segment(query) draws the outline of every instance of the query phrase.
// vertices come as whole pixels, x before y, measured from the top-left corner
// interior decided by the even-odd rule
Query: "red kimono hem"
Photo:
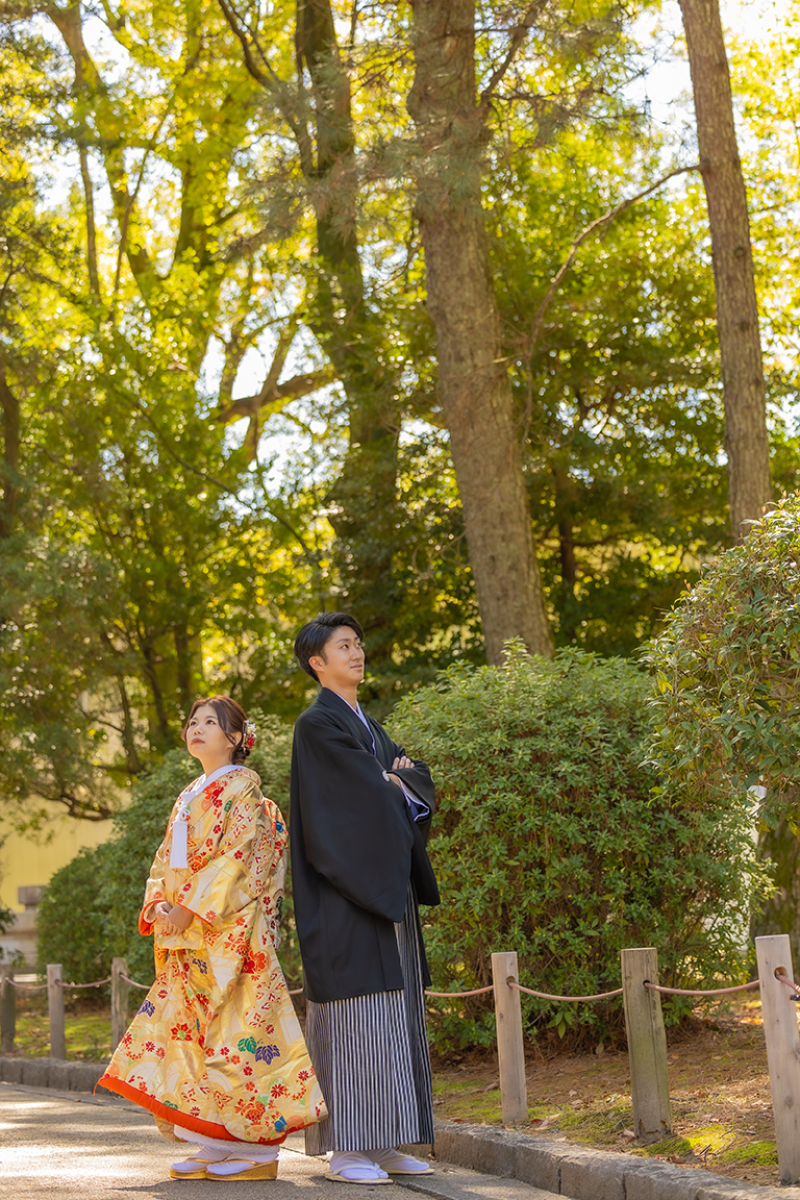
[[[147,1093],[134,1088],[122,1079],[107,1074],[102,1076],[96,1085],[121,1095],[140,1106],[149,1110],[156,1116],[167,1122],[208,1137],[240,1144],[279,1145],[285,1141],[289,1131],[276,1139],[262,1139],[257,1142],[245,1143],[234,1137],[223,1125],[202,1120],[165,1105]]]

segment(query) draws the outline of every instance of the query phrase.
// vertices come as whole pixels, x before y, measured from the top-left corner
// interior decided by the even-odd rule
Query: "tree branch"
[[[332,367],[325,367],[317,371],[294,376],[283,383],[268,388],[266,383],[259,393],[236,400],[217,416],[219,423],[225,423],[247,416],[251,416],[267,406],[280,404],[309,394],[334,381],[337,377]]]
[[[534,0],[524,15],[522,19],[514,28],[506,55],[499,67],[495,69],[487,85],[481,92],[479,107],[484,110],[487,108],[497,88],[509,70],[518,51],[530,29],[541,11],[545,6],[547,0]]]
[[[532,356],[537,343],[545,313],[561,283],[571,266],[582,243],[595,232],[611,221],[638,201],[645,198],[662,186],[667,181],[676,176],[700,169],[700,164],[696,163],[689,166],[673,169],[642,191],[622,202],[614,208],[596,219],[583,229],[573,242],[566,258],[553,278],[546,294],[534,318],[526,349],[528,357]]]
[[[638,201],[647,197],[673,177],[700,169],[700,164],[696,163],[689,166],[673,169],[643,190],[618,205],[593,221],[580,232],[573,242],[566,258],[552,280],[546,294],[535,315],[525,350],[530,365],[540,334],[545,314],[562,281],[572,265],[578,250],[585,240]],[[527,388],[522,439],[523,447],[527,442],[532,416],[532,377],[529,369],[527,380]]]

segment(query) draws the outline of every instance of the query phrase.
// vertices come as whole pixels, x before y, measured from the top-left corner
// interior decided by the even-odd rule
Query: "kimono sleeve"
[[[165,878],[167,863],[168,843],[166,838],[157,851],[150,871],[146,886],[144,899],[138,922],[139,932],[146,937],[154,931],[154,908],[156,904],[166,898]]]
[[[296,724],[294,751],[295,792],[301,816],[303,845],[306,861],[346,899],[375,914],[395,922],[403,919],[410,876],[413,834],[405,812],[405,801],[397,785],[384,779],[381,763],[360,744],[353,735],[322,715],[304,716]]]
[[[175,901],[207,924],[230,918],[265,893],[276,858],[280,858],[281,849],[276,844],[275,823],[268,820],[263,799],[257,789],[249,788],[234,795],[218,838],[207,837],[205,844],[189,863],[191,874],[176,893]]]

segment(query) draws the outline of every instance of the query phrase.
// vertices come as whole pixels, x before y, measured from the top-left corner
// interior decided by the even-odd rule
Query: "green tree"
[[[37,912],[38,945],[37,952],[40,970],[48,964],[61,963],[64,981],[82,984],[95,982],[110,976],[111,956],[105,934],[106,907],[98,885],[107,859],[107,847],[101,846],[93,850],[83,850],[67,865],[53,875],[45,891]],[[109,993],[107,985],[104,989],[87,989],[82,993],[85,999],[99,1002],[106,999]]]
[[[651,632],[689,578],[696,578],[700,563],[730,543],[720,450],[724,434],[711,279],[697,272],[697,228],[704,218],[695,180],[679,197],[659,192],[630,206],[585,242],[547,309],[540,308],[578,233],[636,192],[630,178],[659,176],[658,146],[645,147],[635,127],[621,127],[613,144],[588,118],[561,133],[529,168],[515,164],[498,173],[492,184],[492,250],[504,324],[504,353],[516,360],[515,381],[518,405],[526,415],[529,496],[535,536],[558,644],[573,643],[604,653],[630,653]]]
[[[738,809],[762,834],[762,849],[774,860],[782,890],[755,921],[758,932],[790,932],[795,953],[800,953],[797,902],[800,892],[796,870],[799,774],[796,740],[799,705],[800,618],[797,609],[798,555],[800,551],[800,500],[781,501],[776,510],[754,526],[746,542],[724,553],[675,607],[647,655],[656,677],[654,760],[668,781],[671,793],[691,795],[702,806]],[[765,797],[757,809],[751,787],[765,788]]]

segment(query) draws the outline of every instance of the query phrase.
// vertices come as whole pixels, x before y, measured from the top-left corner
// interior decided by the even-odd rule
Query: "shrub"
[[[760,911],[755,897],[753,928],[756,933],[789,933],[796,962],[800,951],[800,860],[797,840],[800,763],[797,746],[800,700],[800,501],[793,496],[753,527],[746,541],[723,554],[679,600],[647,654],[659,685],[653,705],[653,759],[673,788],[679,788],[702,807],[736,805],[753,810],[753,800],[746,795],[753,784],[765,789],[756,817],[762,853],[773,861],[778,889]]]
[[[72,861],[53,875],[42,897],[37,913],[38,959],[41,970],[49,963],[61,963],[65,982],[86,983],[109,977],[111,954],[106,942],[105,925],[107,913],[99,882],[102,878],[107,854],[107,846],[101,846],[92,850],[82,849]],[[101,989],[88,989],[82,993],[85,1000],[102,999],[108,995],[108,987]]]
[[[647,655],[659,683],[654,708],[654,756],[661,769],[702,798],[726,797],[732,790],[743,796],[747,788],[758,782],[768,790],[766,810],[774,816],[796,818],[796,801],[800,780],[800,756],[797,751],[797,731],[800,715],[800,499],[794,497],[753,527],[746,541],[721,555],[698,584],[682,595]]]
[[[523,984],[540,991],[569,995],[595,994],[620,987],[619,950],[650,944],[658,948],[662,981],[681,986],[739,979],[743,965],[733,920],[745,913],[756,868],[747,824],[736,807],[702,806],[685,797],[652,792],[658,780],[648,758],[650,681],[628,661],[567,650],[546,662],[512,646],[503,668],[458,666],[443,673],[437,683],[402,699],[391,720],[392,736],[429,763],[437,781],[439,810],[429,848],[444,898],[441,908],[424,910],[427,946],[436,990],[468,990],[490,983],[492,951],[517,950]],[[623,1031],[622,999],[574,1006],[522,995],[524,1019],[530,1034],[573,1031],[572,1044],[593,1044]],[[492,995],[453,1003],[431,1002],[431,1033],[438,1049],[493,1042]],[[673,1004],[666,1013],[673,1021],[685,1008]]]

